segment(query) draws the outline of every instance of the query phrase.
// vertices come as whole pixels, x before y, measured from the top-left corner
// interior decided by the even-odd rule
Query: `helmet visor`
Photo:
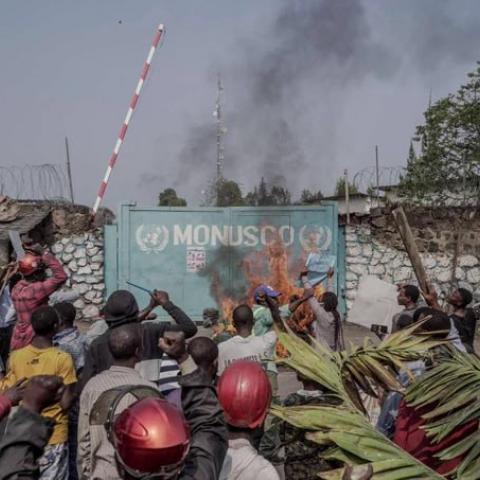
[[[176,464],[161,467],[157,472],[153,473],[146,473],[135,470],[127,466],[123,461],[120,456],[116,452],[115,457],[117,462],[121,467],[128,475],[129,477],[140,480],[171,480],[176,479],[181,468],[183,464],[183,460]]]

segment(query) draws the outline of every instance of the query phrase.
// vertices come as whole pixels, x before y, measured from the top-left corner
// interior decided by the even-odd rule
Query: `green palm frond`
[[[363,346],[357,347],[353,345],[349,351],[333,352],[313,340],[313,346],[309,345],[291,332],[279,332],[279,339],[289,352],[289,357],[280,360],[283,363],[330,390],[344,402],[365,412],[360,396],[362,392],[373,397],[377,396],[378,387],[388,390],[403,391],[402,385],[398,382],[396,375],[400,369],[404,367],[404,362],[425,359],[428,355],[429,350],[444,343],[425,335],[415,335],[415,332],[423,322],[419,322],[409,328],[398,332],[390,336],[377,345],[367,338]]]
[[[410,406],[421,408],[432,404],[436,407],[422,416],[427,422],[425,428],[427,434],[433,442],[439,442],[445,439],[457,428],[465,425],[473,420],[480,421],[480,404],[479,400],[480,384],[480,358],[452,349],[449,357],[444,358],[441,362],[411,385],[406,394],[406,400]],[[457,470],[457,478],[464,480],[477,480],[480,469],[480,434],[478,430],[441,452],[439,458],[443,460],[452,459],[465,454],[465,458]]]
[[[442,343],[425,336],[415,335],[416,325],[397,333],[375,346],[370,340],[360,347],[352,346],[350,350],[336,353],[314,342],[312,347],[291,332],[279,332],[279,339],[289,352],[289,356],[280,361],[331,391],[343,403],[339,406],[272,407],[272,414],[297,427],[308,431],[308,438],[322,445],[332,447],[322,456],[326,459],[333,458],[345,464],[345,468],[334,470],[320,474],[321,478],[332,480],[347,478],[361,478],[367,468],[370,472],[368,477],[377,480],[427,479],[432,480],[444,478],[418,461],[389,440],[372,426],[365,415],[360,392],[375,395],[379,386],[392,390],[401,390],[402,386],[397,382],[396,373],[404,366],[403,362],[425,359],[430,349]]]
[[[316,344],[315,348],[308,344],[293,333],[278,332],[280,342],[288,350],[289,354],[287,358],[283,358],[278,361],[292,368],[308,378],[318,383],[333,392],[333,394],[344,400],[345,393],[341,379],[339,365],[339,355],[326,348],[319,344]]]
[[[284,407],[272,406],[272,413],[278,417],[299,428],[314,431],[308,435],[309,440],[314,441],[322,445],[335,445],[351,458],[356,458],[361,465],[367,464],[372,467],[372,480],[426,479],[431,480],[444,478],[411,456],[389,440],[374,428],[360,412],[351,410],[347,407],[309,406],[301,407]],[[344,469],[321,473],[321,478],[330,479],[342,478]]]

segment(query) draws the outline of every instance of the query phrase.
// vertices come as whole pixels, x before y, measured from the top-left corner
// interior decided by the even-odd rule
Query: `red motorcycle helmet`
[[[190,442],[190,429],[183,415],[179,410],[164,399],[150,397],[138,401],[126,409],[114,420],[111,431],[111,440],[116,452],[117,460],[129,477],[138,479],[173,478],[181,468],[188,453]]]
[[[18,262],[18,270],[25,278],[31,275],[42,268],[43,264],[40,256],[30,253],[26,253]]]
[[[259,363],[245,360],[240,360],[233,363],[224,371],[219,380],[217,388],[218,397],[223,409],[227,423],[235,427],[254,429],[262,425],[265,421],[272,398],[272,389],[267,374]]]

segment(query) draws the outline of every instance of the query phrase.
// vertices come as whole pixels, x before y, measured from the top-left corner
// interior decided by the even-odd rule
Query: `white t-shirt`
[[[280,480],[279,476],[272,464],[259,455],[247,439],[230,439],[229,446],[222,470],[220,474],[220,480]]]
[[[242,360],[251,360],[260,363],[264,363],[271,354],[277,339],[276,333],[272,331],[262,336],[257,336],[251,335],[245,338],[238,335],[218,345],[219,350],[218,363],[218,375],[222,374],[226,367],[235,361]]]

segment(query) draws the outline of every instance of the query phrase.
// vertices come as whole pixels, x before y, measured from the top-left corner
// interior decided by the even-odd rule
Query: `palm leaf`
[[[342,384],[338,363],[334,359],[336,354],[317,344],[318,350],[314,348],[292,333],[280,332],[278,332],[279,340],[289,352],[288,357],[276,360],[278,363],[282,363],[290,367],[299,372],[306,377],[316,382],[331,391],[342,400],[345,400],[347,396]]]
[[[338,397],[364,413],[365,409],[360,397],[361,391],[371,396],[376,397],[375,385],[387,390],[403,391],[402,385],[398,382],[396,375],[406,361],[414,361],[426,358],[430,349],[440,345],[445,342],[431,340],[429,336],[413,334],[424,321],[391,335],[378,345],[374,345],[371,340],[367,338],[362,347],[351,346],[351,351],[333,352],[312,339],[313,345],[309,345],[290,331],[278,331],[279,339],[289,353],[288,357],[278,360],[330,390]]]
[[[345,463],[346,467],[361,466],[370,466],[374,480],[427,479],[431,480],[444,478],[421,463],[386,438],[371,425],[365,416],[360,391],[375,396],[377,386],[395,390],[403,390],[396,378],[397,371],[403,367],[405,361],[413,361],[426,358],[430,349],[444,342],[432,341],[428,336],[417,336],[413,334],[420,324],[416,324],[408,329],[394,334],[376,346],[368,340],[360,347],[352,346],[349,351],[335,353],[314,342],[311,346],[290,332],[278,332],[280,342],[285,346],[289,353],[288,357],[278,360],[329,390],[343,402],[341,406],[272,407],[272,413],[279,418],[297,427],[308,431],[307,438],[322,445],[332,447],[325,453],[324,458],[334,458]],[[319,474],[323,477],[330,480],[344,478],[348,468]]]
[[[366,339],[363,347],[355,347],[349,352],[341,352],[339,356],[341,364],[340,366],[343,376],[355,383],[360,390],[372,396],[373,385],[377,385],[388,391],[403,391],[403,386],[397,381],[397,374],[400,369],[405,368],[404,362],[422,360],[426,358],[430,349],[443,344],[445,342],[433,340],[427,335],[415,335],[415,331],[422,325],[423,320],[406,329],[389,336],[378,345],[374,345],[370,339]]]
[[[477,398],[480,390],[480,359],[474,355],[467,354],[451,349],[450,355],[411,385],[406,394],[406,400],[409,405],[418,408],[434,405],[435,407],[422,416],[426,421],[425,429],[427,434],[433,442],[439,442],[445,439],[457,428],[465,425],[473,420],[480,421],[480,403]],[[466,455],[457,470],[457,478],[464,480],[473,480],[478,478],[478,472],[480,468],[480,432],[477,430],[470,435],[461,439],[441,452],[438,457],[443,460],[453,459],[461,455]]]
[[[328,442],[336,446],[350,458],[357,458],[360,464],[371,464],[373,471],[372,480],[386,479],[390,480],[411,479],[433,480],[444,478],[421,463],[390,441],[374,428],[362,414],[344,407],[313,406],[295,407],[284,407],[272,406],[272,413],[276,416],[299,428],[315,431],[308,435],[309,440],[316,441],[324,445]],[[329,479],[341,478],[339,470],[321,474],[321,477]]]

